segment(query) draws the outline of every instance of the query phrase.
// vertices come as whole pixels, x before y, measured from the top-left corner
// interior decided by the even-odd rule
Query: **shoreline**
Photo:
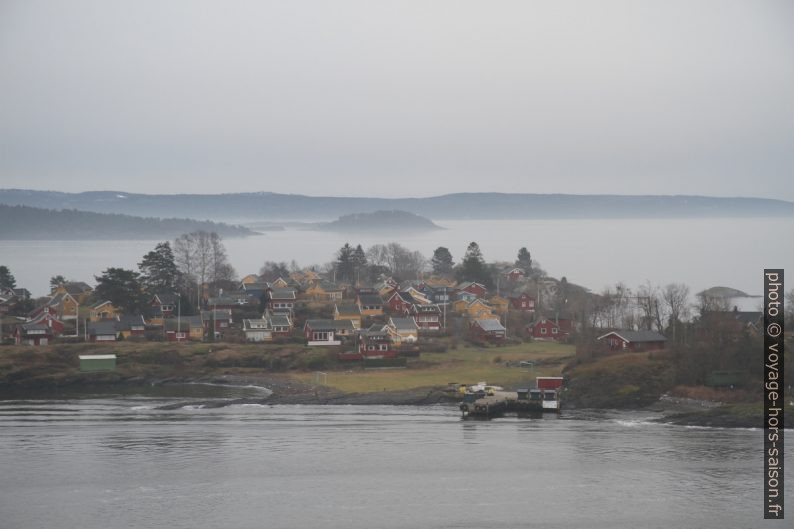
[[[160,410],[173,410],[198,405],[207,408],[219,408],[242,404],[286,405],[319,405],[323,406],[346,405],[421,406],[449,404],[452,408],[459,400],[440,387],[422,387],[402,390],[361,393],[347,393],[323,386],[306,384],[284,375],[266,374],[224,374],[186,377],[177,376],[159,379],[144,377],[106,377],[114,380],[97,381],[95,375],[90,383],[78,377],[65,384],[26,384],[21,386],[0,388],[0,400],[14,400],[18,399],[79,397],[100,393],[115,393],[144,388],[170,389],[188,385],[201,385],[269,391],[269,395],[231,398],[193,398],[188,401],[175,395],[177,402],[156,407]],[[751,404],[739,408],[716,402],[674,397],[664,394],[657,401],[648,406],[621,409],[620,411],[651,411],[663,415],[652,422],[682,426],[725,428],[762,428],[762,417]],[[605,411],[610,408],[567,406],[568,410],[582,410]],[[786,429],[792,428],[792,412],[785,424]]]

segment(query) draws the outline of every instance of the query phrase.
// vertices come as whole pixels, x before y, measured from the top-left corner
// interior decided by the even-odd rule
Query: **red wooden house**
[[[515,267],[517,268],[513,268],[505,273],[505,277],[510,281],[516,281],[521,278],[525,276],[525,272],[523,269]]]
[[[506,330],[499,320],[494,318],[489,318],[485,319],[477,319],[470,321],[469,330],[472,337],[488,341],[504,341],[506,337]]]
[[[47,345],[56,337],[63,333],[65,324],[50,313],[45,311],[36,318],[23,324],[17,326],[14,337],[16,345]]]
[[[410,315],[413,316],[417,326],[421,329],[429,329],[436,330],[441,328],[441,311],[437,305],[412,305],[410,311]]]
[[[409,314],[412,306],[417,304],[416,300],[409,294],[405,292],[394,292],[388,299],[386,304],[391,312],[403,315]]]
[[[359,352],[362,358],[368,359],[391,358],[398,356],[391,337],[387,329],[383,326],[380,327],[375,325],[360,333],[359,338]]]
[[[565,340],[571,331],[572,325],[571,321],[566,319],[557,319],[555,320],[543,318],[539,318],[526,326],[525,330],[527,335],[540,340]]]
[[[177,311],[178,295],[171,293],[161,293],[159,294],[155,294],[150,302],[150,306],[154,309],[154,313],[156,317],[169,318]]]
[[[528,312],[532,312],[535,310],[535,306],[536,300],[531,296],[525,293],[513,297],[509,297],[512,309],[520,311]]]
[[[658,332],[646,330],[639,331],[629,330],[616,330],[603,335],[596,339],[600,342],[605,343],[610,350],[629,350],[633,352],[663,349],[666,343],[666,338]]]
[[[466,282],[461,284],[457,287],[459,291],[467,292],[476,296],[480,298],[485,298],[489,290],[483,285],[479,283],[473,282]]]

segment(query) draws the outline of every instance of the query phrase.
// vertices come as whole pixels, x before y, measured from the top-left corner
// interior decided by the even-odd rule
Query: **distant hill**
[[[737,217],[757,217],[794,216],[794,203],[780,200],[752,198],[727,198],[677,195],[671,196],[578,195],[550,194],[461,193],[425,198],[315,197],[264,192],[205,195],[148,195],[109,191],[74,193],[8,189],[0,191],[0,203],[55,209],[74,209],[104,213],[122,213],[135,216],[203,218],[241,222],[264,220],[329,221],[351,213],[390,210],[406,211],[435,220],[496,219],[582,219]]]
[[[428,231],[444,229],[426,218],[409,212],[395,210],[379,211],[369,213],[362,213],[345,215],[332,222],[322,224],[316,229],[341,232],[379,232]]]
[[[754,297],[740,290],[729,287],[719,286],[715,286],[700,292],[696,295],[713,298],[731,298],[750,297]]]
[[[211,231],[225,237],[239,237],[256,233],[244,227],[206,221],[172,218],[163,219],[155,218],[146,218],[117,214],[108,214],[71,210],[55,210],[21,206],[11,206],[0,204],[0,240],[102,240],[125,239],[158,239],[173,238],[185,233],[200,230]]]

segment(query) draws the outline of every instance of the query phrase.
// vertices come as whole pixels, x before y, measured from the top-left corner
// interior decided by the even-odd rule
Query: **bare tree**
[[[211,271],[210,273],[212,286],[217,289],[220,282],[233,282],[236,278],[236,274],[234,269],[228,261],[226,250],[221,237],[213,231],[210,235],[211,265]]]
[[[689,301],[690,291],[687,285],[680,283],[672,283],[665,286],[661,293],[661,297],[668,325],[672,330],[672,338],[674,343],[678,340],[677,331],[681,322],[688,320],[690,316],[690,305]]]
[[[662,317],[660,307],[660,296],[658,288],[653,286],[649,281],[644,285],[640,286],[637,291],[636,303],[641,313],[642,318],[641,323],[641,327],[651,330],[654,326],[660,333],[663,329]]]

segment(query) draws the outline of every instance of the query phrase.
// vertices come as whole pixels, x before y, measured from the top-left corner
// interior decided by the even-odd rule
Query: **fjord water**
[[[673,282],[687,283],[694,293],[712,286],[729,286],[753,294],[761,294],[764,268],[794,268],[794,248],[789,235],[794,232],[794,218],[709,218],[700,219],[540,220],[488,220],[436,221],[446,230],[395,234],[372,232],[360,235],[293,229],[268,232],[262,235],[225,241],[230,261],[240,276],[257,272],[265,261],[296,261],[302,266],[329,262],[345,242],[362,244],[365,248],[375,244],[396,241],[429,257],[437,246],[447,246],[458,263],[470,241],[478,242],[487,260],[514,261],[519,247],[526,246],[549,274],[555,277],[567,276],[568,280],[596,291],[620,281],[633,288],[650,281],[658,286]],[[60,274],[68,278],[93,283],[93,277],[108,267],[136,268],[140,258],[160,241],[0,241],[0,262],[10,268],[18,283],[38,296],[48,293],[50,277]]]
[[[189,404],[175,410],[157,410],[160,405],[175,402],[173,398],[127,395],[85,399],[0,401],[0,528],[72,527],[113,529],[151,527],[188,528],[484,528],[743,528],[786,525],[762,520],[762,444],[759,430],[690,428],[650,423],[650,413],[566,411],[559,417],[536,419],[502,418],[489,421],[463,421],[454,406],[425,407],[241,405],[208,409]],[[787,465],[794,447],[788,442]]]

